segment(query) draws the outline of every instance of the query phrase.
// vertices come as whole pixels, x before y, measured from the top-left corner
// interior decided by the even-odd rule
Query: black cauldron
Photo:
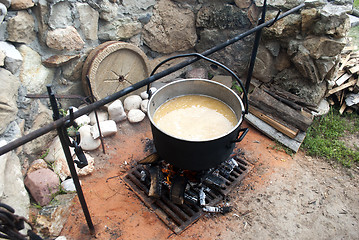
[[[150,120],[154,143],[158,154],[167,162],[181,169],[198,171],[203,170],[207,170],[218,165],[228,159],[234,148],[236,143],[242,140],[248,130],[247,128],[241,130],[240,126],[243,120],[245,112],[244,106],[240,97],[232,90],[224,85],[214,81],[199,79],[186,79],[173,82],[164,86],[155,92],[151,97],[148,104],[148,116]],[[224,135],[211,139],[203,141],[191,141],[167,134],[157,127],[153,120],[153,116],[157,108],[165,102],[173,98],[186,95],[203,95],[213,97],[227,104],[236,114],[238,121],[236,125],[231,131]]]

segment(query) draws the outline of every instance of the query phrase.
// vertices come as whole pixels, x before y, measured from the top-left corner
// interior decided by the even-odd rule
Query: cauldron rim
[[[149,111],[150,107],[151,101],[155,96],[155,95],[160,93],[162,89],[169,87],[174,84],[178,84],[179,82],[196,81],[201,81],[208,82],[212,84],[216,84],[221,86],[223,87],[232,93],[238,100],[241,106],[242,112],[239,116],[239,120],[237,117],[237,124],[230,130],[226,133],[213,138],[202,140],[191,140],[175,136],[164,131],[156,125],[154,121],[153,122],[152,114],[149,113],[147,114],[151,124],[152,125],[159,131],[169,136],[178,140],[186,142],[199,143],[215,141],[224,137],[228,135],[239,128],[243,121],[245,111],[244,110],[244,106],[241,98],[231,89],[225,85],[221,83],[214,81],[206,79],[200,79],[193,78],[189,79],[183,79],[174,81],[163,86],[156,91],[151,97],[148,102],[148,106],[147,108]],[[217,98],[203,94],[199,94],[197,95],[209,96],[207,97],[212,97],[218,100]],[[179,95],[174,97],[174,98],[182,96],[186,96],[185,94],[183,95]],[[228,104],[223,101],[221,102],[224,102],[228,107]],[[153,111],[155,112],[158,108],[157,108]],[[235,110],[231,108],[234,112],[236,111]],[[164,101],[161,105],[165,103]],[[170,100],[169,98],[167,101]],[[192,94],[187,94],[190,95]]]

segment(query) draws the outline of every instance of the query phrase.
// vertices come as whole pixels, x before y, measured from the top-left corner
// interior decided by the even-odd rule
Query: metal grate
[[[148,196],[150,185],[142,181],[141,180],[141,171],[144,169],[142,165],[137,165],[128,171],[126,175],[123,178],[125,182],[145,204],[148,207],[153,210],[156,214],[174,233],[179,234],[192,224],[198,220],[204,213],[200,206],[189,201],[185,201],[185,203],[181,205],[177,205],[170,201],[170,200],[166,194],[162,194],[160,199],[155,199]],[[233,170],[229,176],[222,176],[226,180],[224,188],[214,188],[203,183],[204,187],[212,188],[210,192],[206,193],[206,204],[212,206],[218,204],[248,173],[252,169],[252,165],[238,157],[233,157],[239,165],[233,169]]]

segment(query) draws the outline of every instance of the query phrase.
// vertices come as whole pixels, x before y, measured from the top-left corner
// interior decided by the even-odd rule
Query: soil
[[[152,137],[148,121],[133,125],[126,123],[121,124],[119,132],[113,137],[105,138],[105,144],[106,154],[102,154],[102,148],[90,154],[96,159],[96,169],[93,174],[81,179],[84,193],[95,228],[96,234],[90,235],[79,201],[75,198],[70,215],[61,235],[65,235],[69,239],[201,239],[359,239],[359,169],[355,166],[350,170],[324,160],[306,156],[304,152],[300,151],[292,157],[282,151],[278,150],[277,144],[245,123],[242,124],[251,129],[242,142],[237,145],[244,154],[244,158],[253,165],[252,170],[236,188],[226,197],[226,202],[233,207],[233,211],[225,215],[219,214],[207,214],[189,227],[179,235],[175,235],[156,215],[153,211],[145,206],[142,202],[125,184],[121,177],[138,161],[149,155]]]

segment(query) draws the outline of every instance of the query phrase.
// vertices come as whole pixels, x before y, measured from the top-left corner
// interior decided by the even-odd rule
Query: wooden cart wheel
[[[91,52],[85,62],[82,74],[82,79],[86,90],[89,95],[86,79],[86,75],[88,75],[95,98],[99,100],[121,90],[134,84],[148,77],[149,77],[149,66],[147,58],[143,51],[136,46],[125,42],[110,41],[100,45]],[[142,88],[130,94],[138,94],[146,89],[146,87]]]

